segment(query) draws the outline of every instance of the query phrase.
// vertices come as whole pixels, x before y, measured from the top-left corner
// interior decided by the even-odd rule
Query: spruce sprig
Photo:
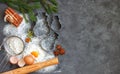
[[[28,19],[26,17],[25,13],[28,13],[28,15],[31,21],[36,21],[37,20],[33,10],[41,8],[45,9],[45,11],[49,14],[56,13],[58,10],[57,5],[58,7],[57,1],[55,0],[0,0],[1,3],[5,3],[6,4],[10,7],[17,10],[18,11],[22,13],[26,21],[28,21]]]

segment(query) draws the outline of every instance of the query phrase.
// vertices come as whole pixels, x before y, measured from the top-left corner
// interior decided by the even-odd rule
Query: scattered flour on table
[[[25,56],[29,54],[31,54],[32,51],[37,51],[39,54],[37,58],[36,57],[35,62],[42,62],[44,60],[45,56],[47,53],[45,51],[44,52],[40,46],[32,43],[31,43],[27,44],[27,45],[23,53],[23,56]]]
[[[29,29],[31,26],[32,25],[28,22],[27,24],[23,18],[23,20],[19,26],[17,27],[13,26],[15,25],[8,24],[4,26],[3,33],[4,35],[9,36],[14,35],[19,37],[23,39],[24,41],[27,35],[27,33]],[[22,15],[22,17],[23,17],[23,16]]]
[[[17,56],[21,58],[21,56],[23,56],[27,55],[31,53],[31,51],[38,51],[39,53],[38,59],[37,57],[35,60],[35,62],[41,62],[49,59],[55,57],[53,54],[52,52],[52,54],[50,53],[45,52],[40,46],[39,43],[40,45],[40,41],[42,37],[37,38],[39,37],[33,37],[30,43],[25,43],[25,39],[27,36],[27,32],[31,26],[31,24],[30,23],[26,23],[24,19],[23,20],[19,27],[16,28],[16,27],[10,24],[5,25],[3,30],[3,34],[7,36],[12,36],[12,35],[20,37],[24,42],[25,46],[24,52],[19,56]],[[38,72],[42,72],[42,73],[54,71],[56,69],[57,65],[53,65],[55,66],[50,66],[43,69]],[[43,23],[43,21],[40,22]],[[21,16],[23,17],[22,14]]]

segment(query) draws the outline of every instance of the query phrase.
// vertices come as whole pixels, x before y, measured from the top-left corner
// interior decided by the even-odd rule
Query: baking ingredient
[[[33,38],[32,37],[32,42],[28,43],[26,47],[25,48],[24,53],[23,51],[23,56],[25,56],[30,55],[32,51],[37,51],[40,55],[36,58],[35,59],[35,63],[38,62],[42,61],[40,62],[42,62],[45,57],[47,53],[43,50],[42,49],[36,41],[37,40],[39,39]],[[36,43],[36,44],[35,45],[35,43]]]
[[[18,62],[18,65],[19,67],[23,67],[25,64],[24,60],[22,59],[21,58]]]
[[[24,49],[24,45],[23,41],[19,38],[15,36],[13,36],[9,37],[6,41],[6,48],[7,46],[9,47],[5,49],[7,50],[5,51],[9,51],[7,52],[10,53],[12,56],[15,52],[15,54],[20,54]]]
[[[19,14],[15,12],[12,8],[8,7],[5,11],[5,16],[4,20],[5,20],[17,27],[19,26],[23,19]]]
[[[41,39],[41,43],[40,43],[42,48],[47,51],[49,51],[53,49],[54,48],[54,44],[56,39],[54,34],[52,35],[50,35],[42,40]]]
[[[19,26],[19,27],[16,28],[14,25],[9,24],[9,23],[4,26],[3,33],[5,36],[11,36],[12,35],[20,37],[22,40],[26,40],[24,39],[28,36],[27,35],[28,30],[31,26],[29,22],[25,22],[24,18],[23,20]],[[21,16],[23,16],[22,14]]]
[[[59,48],[59,53],[60,55],[64,55],[65,53],[65,51],[62,47],[60,50]]]
[[[28,36],[25,40],[25,42],[29,43],[31,40],[30,36],[29,38]]]
[[[25,64],[30,65],[32,65],[34,63],[34,59],[32,55],[28,55],[24,57]]]
[[[56,56],[60,55],[64,55],[65,54],[65,50],[63,49],[61,45],[56,45],[56,50],[53,51],[54,55]]]
[[[38,19],[37,17],[38,22],[37,20],[36,24],[33,29],[35,35],[38,37],[49,33],[49,29],[47,25],[44,21],[44,19],[42,19],[39,17]],[[40,16],[40,14],[38,15]]]
[[[56,50],[53,52],[55,56],[58,56],[59,55],[59,51],[57,50]]]
[[[56,45],[57,50],[58,49],[61,49],[63,47],[60,45]]]
[[[39,55],[40,54],[36,51],[32,51],[31,53],[34,57],[38,57]]]
[[[17,64],[18,60],[19,59],[15,56],[11,56],[10,59],[10,63],[13,64]]]

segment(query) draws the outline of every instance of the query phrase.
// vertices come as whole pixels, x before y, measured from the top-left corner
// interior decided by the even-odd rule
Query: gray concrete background
[[[59,32],[60,36],[59,37],[59,42],[66,50],[66,55],[60,57],[60,60],[62,60],[61,65],[62,65],[61,68],[62,72],[60,73],[55,73],[58,74],[120,74],[120,0],[58,0],[59,4],[59,13],[60,21],[62,25],[62,29]],[[0,36],[0,40],[1,42],[4,36],[2,34],[2,27],[5,23],[4,24],[3,20],[0,20],[0,30],[1,35]],[[2,11],[5,7],[4,6],[0,4],[0,15],[3,15],[1,9]]]
[[[63,26],[60,32],[61,35],[60,36],[61,41],[60,41],[62,44],[66,49],[67,54],[63,57],[63,62],[62,71],[64,71],[60,74],[120,74],[120,0],[63,0],[59,0],[59,6],[60,10],[59,15]]]

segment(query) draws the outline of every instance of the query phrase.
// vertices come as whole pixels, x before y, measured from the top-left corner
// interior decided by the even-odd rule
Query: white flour
[[[37,58],[36,57],[35,62],[42,62],[44,60],[45,56],[47,53],[45,51],[44,52],[40,46],[32,43],[29,43],[26,47],[24,52],[23,55],[24,56],[29,55],[27,54],[31,54],[32,51],[37,51],[39,54]]]
[[[16,54],[20,54],[23,50],[24,46],[23,43],[19,38],[15,37],[10,37],[12,38],[9,38],[6,42],[9,47],[11,50],[12,51]]]
[[[9,36],[14,35],[19,37],[23,39],[23,41],[24,41],[27,35],[27,32],[31,26],[30,23],[26,23],[24,19],[23,20],[19,27],[15,27],[14,25],[9,24],[5,25],[3,31],[4,35]]]
[[[54,57],[53,53],[51,54],[47,53],[41,48],[39,44],[41,39],[42,39],[42,37],[36,38],[38,37],[33,37],[32,40],[33,41],[29,43],[25,43],[25,48],[24,51],[20,56],[24,55],[23,56],[30,54],[31,51],[38,51],[39,53],[38,59],[37,57],[35,62],[41,62],[49,59]],[[19,37],[25,42],[25,37],[26,39],[28,29],[31,27],[30,24],[31,23],[26,23],[24,19],[23,21],[17,29],[15,26],[14,26],[10,24],[5,25],[3,31],[4,35],[9,36],[14,35]],[[56,69],[56,65],[48,67],[47,67],[39,71],[40,72],[50,72],[55,70]],[[42,20],[41,23],[38,19],[39,23],[40,24],[44,22]]]

